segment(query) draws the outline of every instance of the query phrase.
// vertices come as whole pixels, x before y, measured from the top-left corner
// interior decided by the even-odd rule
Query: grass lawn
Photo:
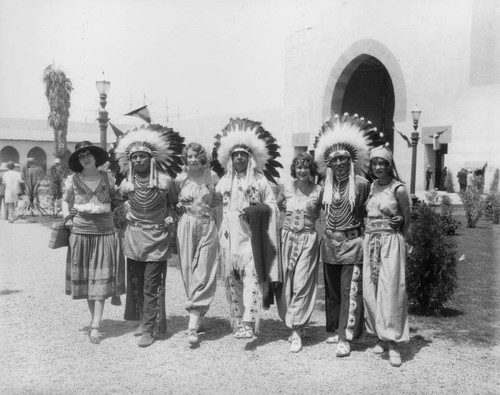
[[[472,342],[479,346],[490,346],[494,344],[498,344],[500,324],[500,285],[499,278],[500,274],[498,250],[500,238],[500,227],[483,218],[478,223],[477,228],[465,228],[466,221],[463,209],[457,208],[454,215],[461,223],[456,235],[451,237],[457,242],[457,287],[453,296],[447,304],[442,317],[428,317],[411,315],[410,322],[412,327],[435,331],[434,336],[452,339],[458,343],[467,342]],[[465,259],[458,261],[463,255]]]

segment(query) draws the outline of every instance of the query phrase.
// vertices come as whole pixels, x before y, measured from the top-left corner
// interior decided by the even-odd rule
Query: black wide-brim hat
[[[83,169],[78,157],[80,153],[90,151],[94,157],[96,162],[96,168],[104,164],[108,161],[109,157],[108,153],[103,149],[99,147],[94,145],[88,141],[83,141],[76,144],[74,152],[70,156],[68,160],[68,167],[74,172],[81,172]]]

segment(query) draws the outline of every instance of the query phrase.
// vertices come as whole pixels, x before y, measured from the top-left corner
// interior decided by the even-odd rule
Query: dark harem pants
[[[340,340],[345,340],[352,341],[360,338],[363,333],[364,318],[364,311],[362,291],[362,265],[335,265],[324,263],[325,306],[326,316],[326,332],[333,332],[337,331]]]

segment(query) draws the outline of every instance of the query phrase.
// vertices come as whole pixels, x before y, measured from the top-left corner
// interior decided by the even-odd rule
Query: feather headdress
[[[212,154],[213,160],[211,164],[214,171],[220,176],[224,175],[224,170],[230,170],[231,166],[231,154],[237,149],[246,151],[253,162],[253,168],[257,171],[263,173],[270,182],[277,183],[274,177],[280,177],[276,168],[282,168],[282,164],[275,159],[280,156],[278,151],[279,147],[276,143],[276,139],[266,130],[262,127],[260,122],[251,121],[245,118],[241,119],[240,118],[232,119],[231,117],[229,124],[223,129],[221,134],[217,134]]]
[[[355,114],[351,116],[346,112],[342,117],[337,114],[324,123],[314,143],[315,153],[315,160],[317,164],[319,173],[325,176],[325,186],[323,202],[328,205],[331,201],[333,172],[331,166],[331,160],[337,156],[344,156],[349,157],[351,162],[350,175],[349,198],[351,205],[354,205],[355,195],[355,175],[364,175],[369,170],[369,153],[370,147],[384,134],[379,134],[376,128],[372,126],[371,122]]]
[[[182,163],[180,155],[184,146],[183,141],[185,139],[172,129],[158,124],[151,124],[146,126],[142,125],[140,128],[136,128],[124,134],[118,141],[114,153],[119,165],[121,173],[127,176],[127,181],[132,185],[132,175],[133,171],[130,159],[133,153],[138,152],[146,152],[151,156],[150,169],[150,186],[152,187],[156,185],[158,175],[157,170],[168,174],[173,178],[182,171]]]

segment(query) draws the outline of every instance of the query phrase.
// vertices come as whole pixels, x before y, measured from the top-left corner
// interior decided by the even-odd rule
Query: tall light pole
[[[414,130],[411,135],[412,151],[411,177],[410,191],[411,197],[413,204],[417,203],[418,199],[415,194],[415,186],[416,166],[416,162],[417,146],[419,138],[419,134],[417,130],[418,128],[419,119],[421,114],[421,111],[416,104],[414,108],[411,112],[413,120],[413,126]]]
[[[100,81],[96,81],[96,85],[100,100],[100,106],[97,121],[99,122],[100,134],[100,147],[107,151],[107,137],[106,133],[109,119],[108,112],[105,108],[107,103],[107,95],[109,91],[111,82],[104,80],[104,71],[103,73],[103,79]]]

